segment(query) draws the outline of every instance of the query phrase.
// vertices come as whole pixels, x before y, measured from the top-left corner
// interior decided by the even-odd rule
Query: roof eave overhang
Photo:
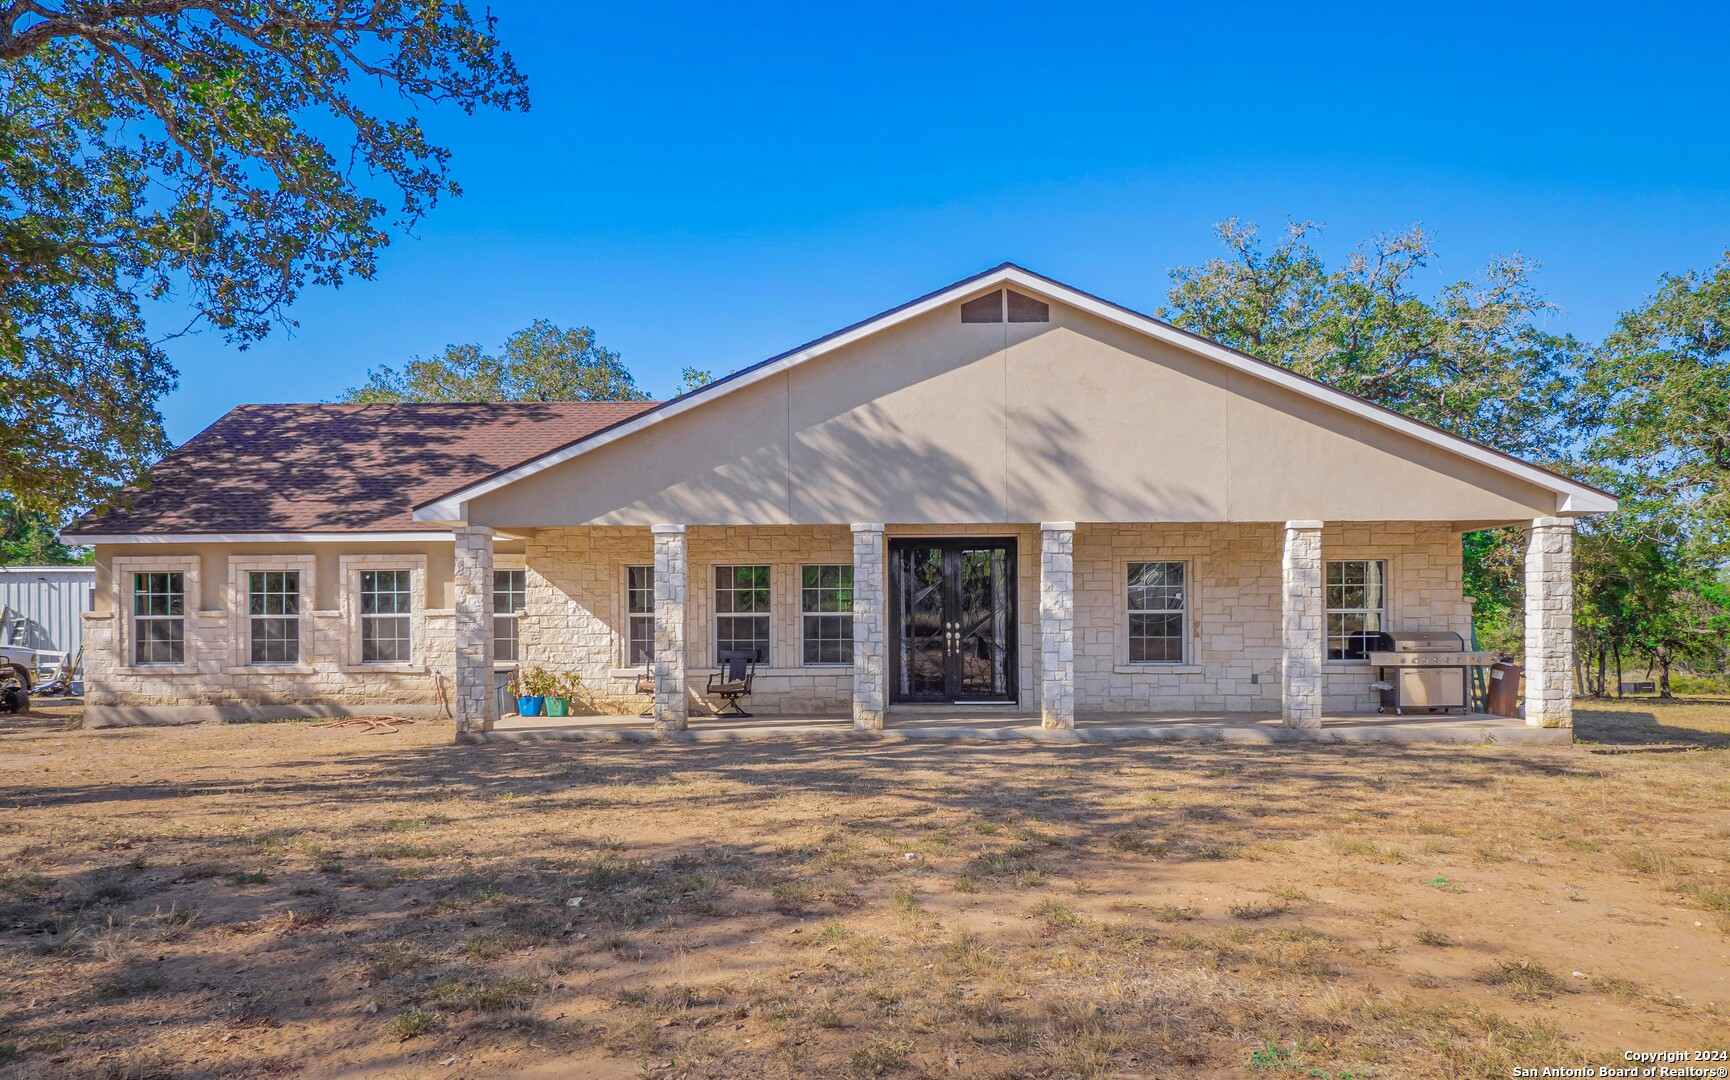
[[[773,377],[803,363],[987,289],[1008,285],[1028,290],[1215,361],[1224,366],[1325,403],[1556,493],[1558,515],[1572,516],[1616,510],[1618,501],[1607,493],[1449,433],[1273,364],[1208,340],[1148,316],[1007,263],[748,368],[583,439],[417,506],[412,515],[419,523],[467,521],[469,502],[736,391]]]
[[[450,531],[426,530],[383,532],[275,532],[121,533],[83,533],[67,531],[60,534],[61,542],[80,546],[107,545],[221,543],[390,543],[451,541]]]

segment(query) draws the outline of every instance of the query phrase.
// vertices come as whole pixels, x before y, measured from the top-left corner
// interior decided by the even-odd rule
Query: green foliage
[[[429,1033],[438,1027],[439,1022],[438,1015],[421,1010],[413,1010],[393,1017],[389,1025],[392,1033],[399,1041],[406,1041]]]
[[[1525,539],[1523,531],[1514,527],[1466,533],[1463,539],[1463,592],[1472,600],[1477,642],[1480,649],[1519,656],[1523,649],[1523,627],[1524,579],[1523,555]]]
[[[1517,256],[1492,259],[1478,281],[1447,284],[1428,299],[1416,293],[1416,278],[1436,253],[1431,238],[1419,228],[1377,237],[1356,249],[1339,268],[1329,268],[1308,241],[1321,227],[1309,222],[1289,222],[1283,238],[1270,249],[1259,240],[1257,226],[1232,219],[1215,226],[1230,255],[1194,267],[1178,267],[1161,316],[1182,327],[1476,441],[1524,456],[1555,458],[1566,437],[1567,402],[1579,346],[1572,338],[1547,333],[1538,324],[1552,309],[1529,280],[1537,264]]]
[[[681,373],[681,383],[676,392],[681,395],[692,392],[716,381],[714,374],[710,371],[686,366]]]
[[[1582,528],[1577,559],[1578,629],[1585,668],[1597,670],[1590,689],[1606,693],[1616,689],[1606,669],[1621,670],[1624,654],[1642,659],[1655,672],[1661,695],[1672,696],[1671,668],[1680,664],[1708,674],[1725,672],[1730,644],[1730,590],[1725,577],[1725,560],[1730,548],[1730,261],[1729,251],[1710,272],[1662,276],[1653,295],[1619,318],[1614,330],[1588,360],[1576,409],[1586,453],[1600,481],[1622,496],[1622,510]]]
[[[387,366],[371,371],[366,385],[348,391],[341,400],[358,402],[646,401],[618,354],[599,345],[591,328],[565,329],[543,319],[508,337],[501,356],[486,355],[478,344],[450,345],[437,357],[411,359],[400,371]]]
[[[0,352],[6,360],[0,404],[0,489],[36,510],[97,503],[166,448],[156,404],[177,382],[161,341],[203,325],[243,347],[288,320],[285,311],[304,287],[371,277],[392,229],[410,227],[457,187],[447,176],[448,151],[428,140],[412,110],[418,102],[450,102],[462,109],[528,107],[524,81],[493,35],[493,21],[441,0],[247,0],[160,0],[144,5],[44,0],[0,10]],[[146,301],[180,301],[191,315],[187,323],[153,338],[142,315]],[[362,102],[351,84],[359,76],[366,94]],[[402,115],[379,114],[394,99]]]
[[[1519,455],[1555,462],[1572,439],[1571,404],[1580,347],[1572,338],[1547,333],[1538,324],[1552,309],[1529,280],[1536,264],[1516,256],[1492,259],[1478,281],[1445,285],[1430,299],[1416,293],[1416,278],[1436,253],[1431,238],[1418,227],[1361,244],[1338,268],[1329,268],[1308,240],[1320,227],[1310,222],[1290,222],[1281,240],[1269,249],[1259,238],[1257,226],[1232,219],[1215,226],[1230,256],[1172,270],[1175,282],[1160,315],[1185,328],[1476,441]],[[1465,592],[1474,599],[1480,647],[1518,654],[1523,633],[1522,592],[1524,535],[1520,530],[1504,529],[1469,535],[1465,544]]]
[[[1626,500],[1625,509],[1634,515],[1685,529],[1719,553],[1730,551],[1730,252],[1707,274],[1663,275],[1653,296],[1620,317],[1615,329],[1588,362],[1581,406],[1593,460],[1607,469]]]
[[[0,565],[75,565],[88,564],[93,561],[94,549],[74,549],[60,542],[53,520],[44,512],[27,509],[14,498],[0,494]]]
[[[568,699],[575,696],[581,685],[581,676],[577,673],[550,672],[538,665],[524,669],[520,669],[510,683],[510,692],[513,697],[532,696],[562,696]]]

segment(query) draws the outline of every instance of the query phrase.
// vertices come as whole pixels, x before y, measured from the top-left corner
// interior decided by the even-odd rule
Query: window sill
[[[347,664],[339,666],[338,671],[345,674],[373,673],[378,674],[427,674],[429,670],[424,665],[411,664]]]
[[[194,675],[199,674],[201,669],[195,664],[168,665],[164,664],[148,664],[146,665],[120,665],[114,669],[117,673],[132,675]]]
[[[811,665],[796,667],[757,667],[754,672],[754,678],[769,678],[792,677],[819,674],[837,674],[853,671],[853,665],[849,663],[837,664]],[[711,674],[719,670],[717,665],[687,666],[687,680],[705,679]],[[609,669],[608,676],[617,679],[642,677],[645,673],[642,667]]]
[[[249,664],[226,667],[225,674],[265,674],[310,675],[317,673],[317,668],[304,664]]]
[[[1324,664],[1325,671],[1343,673],[1362,672],[1367,673],[1375,670],[1375,666],[1366,661],[1360,660],[1326,660]]]
[[[1205,670],[1204,665],[1159,662],[1116,664],[1113,669],[1113,674],[1202,674]]]

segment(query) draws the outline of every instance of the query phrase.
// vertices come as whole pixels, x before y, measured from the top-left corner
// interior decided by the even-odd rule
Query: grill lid
[[[1404,630],[1400,631],[1385,631],[1379,634],[1379,641],[1374,651],[1411,653],[1416,652],[1462,652],[1465,648],[1464,640],[1458,633],[1447,631]]]

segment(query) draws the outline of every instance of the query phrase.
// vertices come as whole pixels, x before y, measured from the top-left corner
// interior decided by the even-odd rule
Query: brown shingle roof
[[[91,511],[64,531],[69,535],[127,534],[427,531],[411,518],[414,505],[623,421],[654,406],[652,402],[559,402],[486,404],[307,404],[238,406],[152,467],[148,486],[111,509]]]

